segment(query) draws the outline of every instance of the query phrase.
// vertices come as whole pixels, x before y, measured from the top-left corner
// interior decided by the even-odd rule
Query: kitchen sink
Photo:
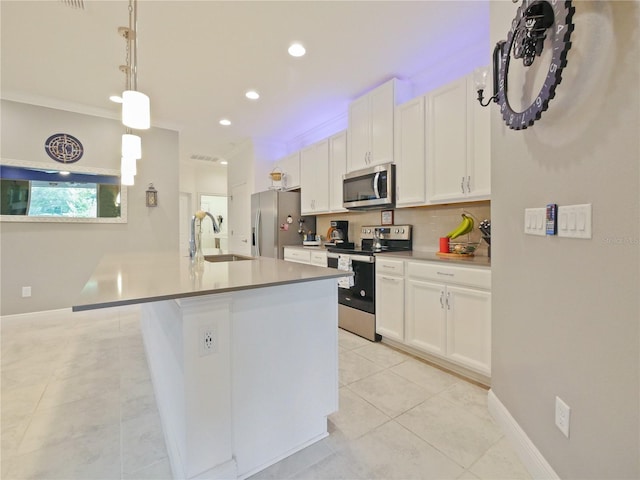
[[[222,254],[218,255],[205,255],[204,257],[205,261],[214,263],[221,262],[230,262],[248,260],[252,260],[255,258],[246,256],[231,254]]]

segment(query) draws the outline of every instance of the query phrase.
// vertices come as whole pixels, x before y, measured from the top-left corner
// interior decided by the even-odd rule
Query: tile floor
[[[138,307],[128,307],[79,313],[56,311],[3,319],[1,326],[1,478],[5,480],[24,479],[171,479],[171,472],[140,333]],[[253,479],[526,479],[530,477],[487,412],[485,390],[380,344],[375,344],[340,330],[340,411],[329,418],[330,436],[255,475]]]

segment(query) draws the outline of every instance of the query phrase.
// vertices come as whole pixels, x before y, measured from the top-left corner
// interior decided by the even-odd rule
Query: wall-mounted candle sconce
[[[158,204],[158,192],[154,187],[152,183],[148,185],[150,186],[146,192],[146,206],[149,207],[156,207]]]

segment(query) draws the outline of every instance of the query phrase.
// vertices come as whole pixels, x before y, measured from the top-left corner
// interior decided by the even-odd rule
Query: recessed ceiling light
[[[223,160],[219,162],[221,163],[219,164],[223,165],[227,165],[228,163],[227,161]]]
[[[253,100],[259,99],[260,97],[259,93],[254,90],[250,90],[245,93],[246,98]]]
[[[219,121],[220,125],[227,126],[231,125],[231,121],[227,119],[222,119]]]
[[[298,43],[294,43],[289,47],[288,52],[291,56],[298,57],[305,55],[306,51],[306,50],[303,45],[302,45]]]
[[[123,102],[122,97],[118,95],[111,95],[109,98],[110,101],[116,103],[122,104]]]

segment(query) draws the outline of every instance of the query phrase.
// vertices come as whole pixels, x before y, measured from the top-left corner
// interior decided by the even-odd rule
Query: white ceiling
[[[179,130],[181,160],[195,154],[222,158],[247,137],[260,141],[288,143],[318,125],[345,114],[349,102],[371,88],[394,76],[409,79],[445,62],[448,57],[476,42],[488,42],[488,1],[252,1],[182,1],[139,0],[138,11],[139,60],[138,89],[151,97],[153,124]],[[85,9],[74,9],[60,1],[1,1],[1,85],[3,98],[21,99],[43,104],[67,105],[118,116],[121,108],[107,99],[123,90],[125,78],[117,67],[125,62],[125,42],[116,29],[128,24],[128,2],[119,0],[105,1],[84,0]],[[307,55],[299,59],[288,56],[287,47],[295,40],[306,45]],[[257,102],[245,99],[244,92],[255,88],[262,96]],[[234,123],[224,128],[217,122],[225,116]]]

